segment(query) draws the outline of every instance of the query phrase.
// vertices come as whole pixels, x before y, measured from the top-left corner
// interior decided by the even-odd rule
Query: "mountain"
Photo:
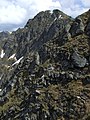
[[[7,32],[1,32],[0,35],[0,94],[0,119],[3,120],[90,120],[90,10],[78,16],[74,19],[71,17],[65,14],[61,11],[56,9],[52,12],[48,10],[47,11],[43,11],[37,14],[33,19],[29,19],[27,23],[24,28],[16,30],[11,33]]]

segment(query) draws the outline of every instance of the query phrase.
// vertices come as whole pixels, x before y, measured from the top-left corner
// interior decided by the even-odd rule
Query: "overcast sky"
[[[7,30],[11,31],[24,26],[29,18],[33,18],[38,12],[46,10],[60,9],[60,10],[73,17],[75,17],[80,14],[88,10],[89,8],[90,10],[90,0],[1,0],[0,3],[0,31],[7,31]]]

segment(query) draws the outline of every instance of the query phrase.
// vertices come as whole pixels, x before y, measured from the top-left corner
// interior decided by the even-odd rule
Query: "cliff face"
[[[52,13],[49,11],[41,12],[34,17],[34,18],[29,20],[24,28],[11,33],[5,32],[0,33],[0,68],[1,66],[0,73],[0,119],[3,120],[90,120],[90,10],[74,19],[69,16],[58,10],[54,10]]]

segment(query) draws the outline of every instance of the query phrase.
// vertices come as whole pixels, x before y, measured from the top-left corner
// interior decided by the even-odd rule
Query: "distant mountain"
[[[43,11],[37,14],[33,19],[29,19],[27,23],[24,28],[17,30],[11,33],[7,32],[1,32],[0,35],[0,120],[89,120],[90,118],[90,10],[75,18],[75,19],[65,14],[61,11],[56,9],[52,12],[48,10],[47,11]]]

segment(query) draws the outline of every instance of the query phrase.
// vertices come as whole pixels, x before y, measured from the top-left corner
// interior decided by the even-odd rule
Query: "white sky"
[[[59,9],[69,15],[73,17],[75,17],[80,14],[86,11],[90,8],[90,0],[3,0],[1,1],[0,2],[0,31],[11,30],[9,31],[14,30],[19,27],[23,27],[28,20],[28,19],[33,17],[39,12],[44,10],[48,10]]]

